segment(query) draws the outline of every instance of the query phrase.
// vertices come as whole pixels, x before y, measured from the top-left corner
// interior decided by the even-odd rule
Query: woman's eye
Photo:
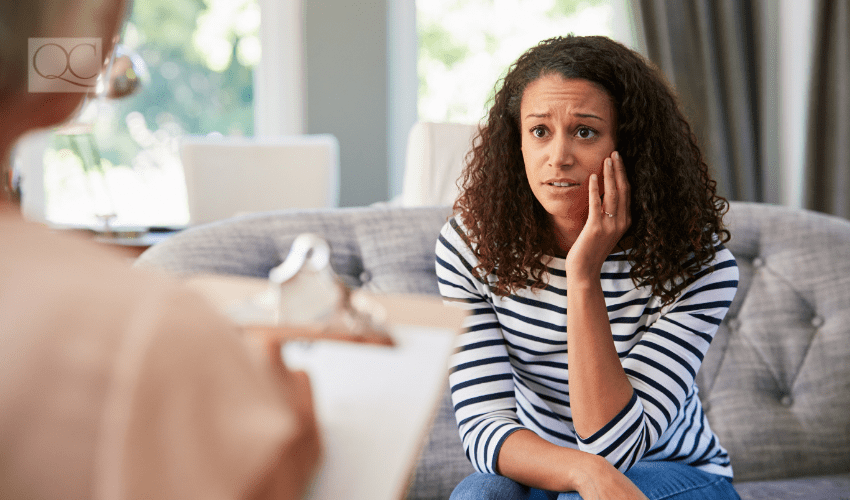
[[[545,137],[546,132],[544,128],[538,127],[536,127],[531,130],[532,135],[537,138],[541,138]]]
[[[588,139],[592,138],[596,136],[596,132],[592,129],[587,127],[582,127],[577,131],[576,135],[581,138],[584,139]]]

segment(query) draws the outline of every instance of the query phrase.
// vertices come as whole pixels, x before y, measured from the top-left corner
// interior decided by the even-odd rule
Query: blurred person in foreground
[[[109,53],[129,5],[113,0],[3,1],[0,10],[0,153],[3,165],[0,192],[0,473],[0,498],[157,498],[299,498],[312,477],[321,451],[309,384],[305,374],[289,372],[282,364],[279,342],[265,341],[255,345],[240,337],[239,331],[204,301],[165,276],[131,269],[124,259],[92,243],[57,234],[22,219],[12,193],[8,158],[16,141],[27,131],[52,126],[67,120],[81,105],[83,93],[30,93],[27,89],[27,40],[31,37],[96,37],[102,39],[104,55]]]

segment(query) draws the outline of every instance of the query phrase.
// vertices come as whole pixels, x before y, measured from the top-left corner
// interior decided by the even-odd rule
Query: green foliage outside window
[[[93,122],[92,135],[81,142],[93,141],[99,151],[99,159],[93,165],[89,161],[93,154],[79,154],[67,144],[76,144],[57,134],[45,156],[45,183],[48,220],[61,223],[93,224],[92,212],[110,211],[92,207],[93,185],[105,186],[117,225],[180,225],[188,220],[178,146],[180,137],[189,134],[253,135],[253,69],[260,59],[259,29],[260,13],[256,0],[147,0],[135,3],[121,42],[141,57],[148,69],[140,91],[124,99],[90,104],[80,119]]]
[[[555,0],[554,4],[548,12],[548,15],[553,18],[568,18],[578,13],[582,10],[589,7],[597,7],[607,2],[604,0]]]
[[[483,117],[494,94],[495,82],[505,74],[508,66],[524,51],[542,40],[553,36],[573,33],[581,35],[596,34],[611,36],[612,9],[610,0],[543,0],[532,2],[525,0],[425,0],[417,2],[417,24],[419,47],[419,119],[423,121],[448,121],[464,123],[476,123]]]

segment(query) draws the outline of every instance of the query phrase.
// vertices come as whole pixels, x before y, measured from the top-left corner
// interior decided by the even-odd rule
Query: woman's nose
[[[573,158],[571,144],[568,138],[561,133],[550,141],[550,148],[549,160],[550,166],[558,168],[571,165]]]

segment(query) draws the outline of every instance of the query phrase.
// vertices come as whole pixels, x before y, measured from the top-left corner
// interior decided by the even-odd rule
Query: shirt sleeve
[[[502,444],[511,433],[523,428],[517,416],[514,380],[502,332],[487,292],[487,286],[471,272],[477,262],[461,234],[462,230],[453,218],[443,227],[436,246],[436,268],[439,288],[445,302],[469,310],[464,329],[458,340],[458,349],[451,358],[449,380],[455,414],[461,439],[467,456],[475,469],[484,473],[496,473],[497,458]]]
[[[691,399],[695,397],[694,381],[709,346],[736,293],[738,281],[738,269],[734,258],[728,250],[718,244],[716,259],[694,276],[673,303],[663,308],[658,318],[646,327],[637,343],[622,360],[624,370],[634,390],[632,399],[614,419],[593,435],[583,438],[577,435],[579,449],[602,456],[624,473],[661,440],[670,437],[671,425],[681,424],[681,416],[689,413],[691,418],[705,421],[701,410]],[[677,439],[694,441],[688,447],[712,448],[714,443],[698,441],[702,433],[696,432],[692,435],[678,435]]]
[[[287,398],[260,356],[249,349],[233,326],[200,298],[177,287],[164,291],[155,290],[125,313],[127,333],[119,350],[106,408],[99,455],[97,488],[100,498],[190,498],[227,499],[245,498],[279,467],[287,465],[279,462],[280,450],[292,441],[296,422]]]

